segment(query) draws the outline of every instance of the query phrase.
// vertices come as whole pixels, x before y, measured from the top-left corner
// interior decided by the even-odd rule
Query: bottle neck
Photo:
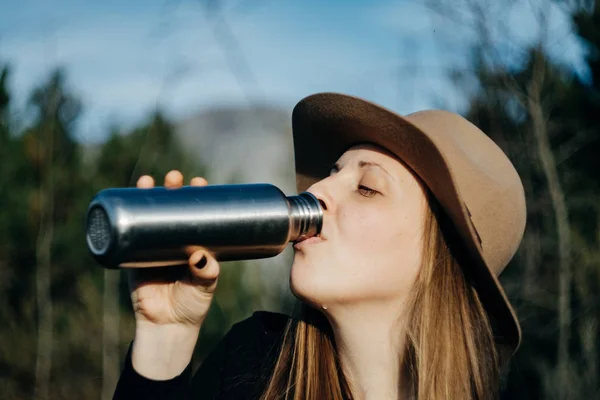
[[[323,210],[319,201],[314,195],[308,192],[304,192],[298,195],[287,197],[290,205],[290,221],[291,229],[289,242],[295,241],[301,238],[316,236],[322,231]]]

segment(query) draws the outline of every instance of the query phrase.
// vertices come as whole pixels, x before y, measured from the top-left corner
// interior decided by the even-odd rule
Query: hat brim
[[[299,193],[305,191],[314,183],[328,176],[332,166],[348,147],[363,143],[371,143],[387,149],[407,164],[425,184],[436,198],[450,219],[472,259],[472,263],[463,266],[470,277],[484,307],[490,318],[501,361],[505,361],[513,355],[521,343],[521,330],[516,315],[500,283],[485,261],[477,234],[446,158],[426,133],[413,124],[408,119],[378,105],[356,97],[334,93],[320,93],[303,98],[295,107],[292,114],[292,121],[297,187]]]

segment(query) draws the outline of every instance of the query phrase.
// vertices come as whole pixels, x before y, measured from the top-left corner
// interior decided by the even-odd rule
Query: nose
[[[318,198],[319,201],[323,209],[323,210],[327,210],[327,205],[325,201],[321,198]]]
[[[321,186],[316,184],[307,189],[307,191],[313,194],[318,200],[322,207],[324,211],[331,211],[334,203],[326,190]]]

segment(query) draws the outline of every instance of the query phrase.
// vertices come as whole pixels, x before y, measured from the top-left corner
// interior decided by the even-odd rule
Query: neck
[[[381,311],[381,305],[357,307],[353,305],[351,309],[329,310],[328,317],[332,326],[342,367],[349,381],[356,398],[365,400],[376,399],[398,399],[403,385],[401,378],[401,364],[405,330],[404,325],[398,320],[397,307],[389,307],[396,310],[396,315],[383,315]]]

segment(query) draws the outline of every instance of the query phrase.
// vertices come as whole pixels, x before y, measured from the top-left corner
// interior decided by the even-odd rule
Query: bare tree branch
[[[570,362],[569,343],[571,335],[571,284],[572,280],[571,261],[571,239],[569,218],[563,189],[558,176],[557,165],[549,141],[547,123],[541,101],[541,93],[546,71],[544,61],[538,51],[535,61],[532,78],[528,88],[528,107],[532,124],[532,130],[537,142],[537,148],[544,174],[546,178],[553,207],[558,239],[559,273],[558,319],[559,335],[557,346],[558,359],[557,363],[560,384],[557,385],[559,390],[558,399],[566,399],[568,395],[568,377]]]
[[[40,211],[39,229],[36,245],[36,259],[37,263],[36,278],[36,296],[38,312],[38,337],[36,367],[35,393],[34,398],[44,400],[49,398],[50,386],[50,375],[52,363],[53,335],[53,310],[51,294],[51,278],[52,246],[54,235],[54,178],[53,174],[54,166],[54,141],[56,134],[56,127],[53,118],[57,113],[60,102],[59,93],[50,93],[50,103],[48,107],[48,116],[42,116],[43,120],[48,118],[50,126],[40,127],[41,131],[38,141],[38,150],[44,161],[40,163],[41,186],[39,191]]]

